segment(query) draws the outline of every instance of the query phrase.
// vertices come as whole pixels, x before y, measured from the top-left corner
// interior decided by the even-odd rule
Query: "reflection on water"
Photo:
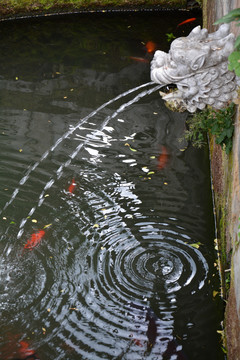
[[[177,28],[177,24],[186,18],[185,12],[176,14],[168,13],[148,13],[101,16],[91,15],[36,21],[1,24],[0,95],[0,144],[1,158],[0,187],[1,234],[0,291],[1,316],[0,359],[13,359],[38,358],[42,360],[55,359],[223,359],[217,334],[221,319],[218,296],[212,296],[219,289],[218,275],[213,265],[216,255],[213,248],[214,230],[207,149],[199,151],[179,140],[183,132],[187,115],[170,112],[161,101],[156,85],[149,83],[149,64],[152,54],[146,44],[151,40],[159,49],[167,50],[166,33],[174,32],[178,37],[190,28]]]

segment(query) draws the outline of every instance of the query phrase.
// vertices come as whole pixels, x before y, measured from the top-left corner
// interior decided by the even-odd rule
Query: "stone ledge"
[[[181,0],[74,0],[57,0],[53,1],[49,0],[1,0],[0,5],[0,19],[30,16],[61,14],[88,12],[94,11],[98,12],[117,11],[130,11],[153,10],[184,10],[201,7],[197,1]]]

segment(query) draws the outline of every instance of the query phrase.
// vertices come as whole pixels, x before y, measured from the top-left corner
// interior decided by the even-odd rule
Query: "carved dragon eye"
[[[178,89],[182,91],[187,91],[189,88],[190,87],[186,84],[178,84]]]
[[[205,55],[202,55],[201,53],[201,55],[193,59],[190,66],[191,66],[191,69],[195,71],[201,68],[203,65],[205,61]]]

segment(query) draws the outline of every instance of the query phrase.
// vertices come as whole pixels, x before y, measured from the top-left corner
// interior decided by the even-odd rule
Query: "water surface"
[[[156,85],[149,84],[127,94],[127,91],[149,82],[149,68],[153,53],[147,53],[146,42],[153,41],[158,49],[168,51],[167,33],[183,36],[202,20],[197,16],[196,23],[177,28],[177,24],[189,17],[189,13],[149,13],[91,14],[70,17],[0,23],[0,137],[1,169],[0,173],[1,249],[0,318],[1,334],[0,349],[1,359],[23,359],[35,353],[38,359],[190,359],[224,359],[220,347],[219,329],[222,316],[218,301],[219,279],[215,266],[214,229],[208,155],[208,149],[196,150],[191,145],[179,140],[183,134],[187,113],[174,113],[167,109],[159,96]],[[23,247],[34,232],[44,229],[45,234],[37,246],[30,250]]]

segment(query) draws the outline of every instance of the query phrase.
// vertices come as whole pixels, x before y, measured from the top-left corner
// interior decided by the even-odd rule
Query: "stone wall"
[[[240,238],[238,235],[239,230],[240,204],[239,182],[240,176],[240,169],[239,165],[240,159],[240,119],[238,105],[237,107],[235,121],[235,130],[232,155],[228,156],[223,152],[219,146],[214,143],[214,139],[210,140],[211,163],[215,203],[216,207],[217,235],[219,244],[221,263],[221,269],[223,284],[223,294],[227,296],[227,302],[225,314],[225,334],[228,360],[240,360],[240,243]],[[218,28],[212,24],[233,9],[240,8],[240,0],[204,0],[204,26],[211,32]],[[240,28],[231,23],[231,30],[236,36],[240,35]],[[226,292],[226,284],[231,273],[231,277],[230,290]],[[240,105],[240,98],[238,100]]]

